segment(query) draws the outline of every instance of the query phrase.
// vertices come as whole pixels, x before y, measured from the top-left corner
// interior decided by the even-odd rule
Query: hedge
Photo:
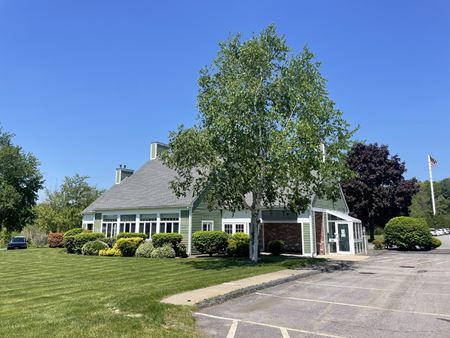
[[[193,234],[192,238],[192,242],[194,246],[200,253],[207,254],[211,256],[214,254],[223,253],[227,250],[229,235],[222,231],[198,231]]]
[[[81,251],[84,244],[88,242],[97,240],[98,239],[104,239],[104,234],[100,233],[90,233],[85,232],[72,236],[66,236],[64,239],[64,248],[65,246],[67,252],[70,253],[74,253],[81,254]]]
[[[268,250],[272,255],[277,256],[284,252],[284,242],[281,240],[273,240],[268,242]]]
[[[81,233],[86,232],[81,228],[74,228],[69,230],[64,233],[64,236],[74,236]]]
[[[117,240],[114,246],[114,249],[119,249],[122,255],[122,256],[129,257],[134,256],[138,247],[143,241],[144,240],[140,237],[136,237],[132,238],[121,238]]]
[[[94,240],[96,241],[91,241],[84,244],[81,250],[82,254],[85,255],[91,255],[96,256],[98,255],[100,250],[106,249],[109,248],[107,244],[102,241],[98,240]]]
[[[140,244],[135,253],[136,257],[150,258],[151,256],[151,254],[154,249],[153,243],[149,241],[143,242],[145,243]]]
[[[152,242],[155,248],[164,246],[166,244],[171,244],[174,249],[182,240],[182,235],[177,233],[158,233],[152,235]]]
[[[138,233],[126,232],[122,232],[117,235],[117,239],[126,238],[134,238],[139,237],[145,240],[148,238],[148,235],[144,233]]]
[[[54,233],[50,232],[48,235],[48,245],[50,248],[54,248],[63,247],[64,233],[60,232],[56,232]]]
[[[248,234],[242,233],[234,233],[236,234],[232,235],[228,241],[227,251],[227,255],[237,257],[248,257],[249,255],[249,246],[250,238]]]
[[[153,258],[175,258],[176,256],[175,250],[173,248],[171,244],[166,244],[161,247],[158,247],[153,250],[150,255],[152,259]]]
[[[384,233],[385,245],[390,248],[395,247],[402,250],[428,249],[432,249],[432,236],[426,222],[422,219],[402,216],[393,218],[385,225]]]
[[[121,251],[119,249],[115,248],[106,248],[108,249],[103,249],[99,251],[99,255],[102,256],[121,256]]]

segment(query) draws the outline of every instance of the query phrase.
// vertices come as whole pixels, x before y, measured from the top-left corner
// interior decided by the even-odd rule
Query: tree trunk
[[[368,224],[369,230],[369,240],[371,243],[374,239],[374,225],[370,223]]]
[[[250,240],[249,251],[250,258],[252,262],[257,263],[258,261],[259,236],[259,222],[260,224],[259,215],[259,211],[255,210],[252,210],[251,214],[250,233]]]

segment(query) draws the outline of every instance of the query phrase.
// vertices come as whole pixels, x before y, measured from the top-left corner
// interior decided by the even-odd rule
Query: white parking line
[[[234,320],[236,321],[233,321],[231,326],[228,332],[227,337],[228,338],[234,338],[235,336],[238,324],[238,321]]]
[[[292,328],[288,328],[280,326],[269,324],[251,321],[244,320],[240,319],[224,317],[207,314],[206,313],[194,312],[195,315],[205,316],[206,317],[224,320],[249,324],[256,325],[273,328],[281,329],[285,329],[286,331],[290,331],[321,336],[335,338],[343,338],[343,337],[330,334],[321,332],[316,332],[298,329]]]
[[[282,327],[281,329],[280,327],[281,333],[283,338],[290,338],[289,334],[286,328]]]
[[[433,316],[450,317],[450,314],[430,313],[429,312],[411,311],[385,308],[372,306],[352,304],[348,303],[334,302],[330,301],[318,300],[302,298],[282,296],[257,292],[254,294],[270,297],[300,301],[307,302],[311,302],[343,306],[362,308],[381,311],[387,311],[401,313],[413,314],[429,316]]]

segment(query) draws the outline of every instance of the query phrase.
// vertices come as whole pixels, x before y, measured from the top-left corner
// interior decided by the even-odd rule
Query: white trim
[[[214,220],[201,220],[201,227],[202,231],[213,231],[214,229]],[[204,224],[208,224],[209,222],[211,225],[210,229],[206,230],[203,229]]]

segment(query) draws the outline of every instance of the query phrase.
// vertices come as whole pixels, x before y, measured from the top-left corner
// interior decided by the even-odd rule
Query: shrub
[[[143,233],[138,233],[126,232],[122,232],[117,235],[117,240],[123,238],[136,238],[138,237],[144,239],[142,240],[146,240],[148,238],[147,234]]]
[[[178,243],[174,249],[177,257],[186,258],[188,257],[187,252],[187,250],[186,245],[182,244],[183,243]]]
[[[85,231],[81,228],[74,228],[69,230],[64,233],[64,236],[74,236],[78,234],[82,233]]]
[[[211,256],[216,253],[224,253],[228,245],[228,241],[229,235],[222,231],[198,231],[193,234],[192,238],[193,244],[197,250],[201,253],[205,254],[205,253]]]
[[[155,248],[164,246],[166,244],[171,244],[174,249],[177,245],[177,244],[181,243],[182,239],[182,235],[177,233],[159,233],[152,235],[152,242]]]
[[[154,249],[151,253],[151,258],[175,258],[176,256],[175,251],[172,246],[173,245],[167,244],[166,244],[161,247],[158,247]]]
[[[268,250],[272,255],[277,256],[284,252],[284,242],[281,240],[273,240],[268,242]]]
[[[50,232],[48,235],[48,245],[50,248],[54,248],[63,247],[64,233],[60,232],[54,232],[56,233]]]
[[[121,251],[119,249],[115,248],[107,248],[99,251],[99,255],[102,256],[121,256]]]
[[[436,248],[442,245],[442,241],[439,239],[435,237],[432,237],[431,246],[431,248]]]
[[[384,249],[384,241],[382,240],[373,240],[372,243],[374,245],[374,249],[376,250],[380,250]]]
[[[109,248],[107,244],[102,241],[98,240],[94,240],[96,241],[91,241],[84,244],[81,250],[82,254],[85,255],[91,255],[96,256],[98,255],[100,250],[106,249]]]
[[[228,241],[227,251],[227,255],[231,256],[240,257],[245,257],[249,256],[249,245],[250,239],[249,235],[248,235],[244,233],[234,233]]]
[[[48,241],[48,236],[45,230],[43,229],[39,226],[35,224],[31,224],[24,227],[21,233],[27,240],[29,242],[36,247],[41,247],[46,245]]]
[[[376,227],[375,227],[374,231],[374,235],[383,235],[384,233],[384,229],[382,227],[378,226]]]
[[[143,239],[140,237],[136,237],[132,238],[121,238],[117,240],[114,246],[115,249],[119,249],[122,255],[122,256],[129,257],[134,256],[138,247],[142,243]]]
[[[106,238],[102,239],[103,242],[107,244],[110,248],[114,247],[115,241],[116,243],[116,238],[112,237],[110,238]]]
[[[84,244],[88,242],[97,240],[98,239],[104,239],[104,234],[100,233],[94,233],[84,232],[78,234],[74,236],[66,236],[64,239],[64,248],[65,246],[67,252],[70,253],[74,253],[81,254],[81,251]]]
[[[427,249],[431,248],[432,242],[432,237],[425,220],[416,218],[402,216],[393,218],[386,224],[384,231],[385,244],[389,247],[396,247],[401,250],[415,250],[417,247],[421,249]]]
[[[140,244],[135,253],[136,257],[150,258],[151,256],[151,254],[154,249],[153,243],[149,241],[143,242],[145,243]]]

